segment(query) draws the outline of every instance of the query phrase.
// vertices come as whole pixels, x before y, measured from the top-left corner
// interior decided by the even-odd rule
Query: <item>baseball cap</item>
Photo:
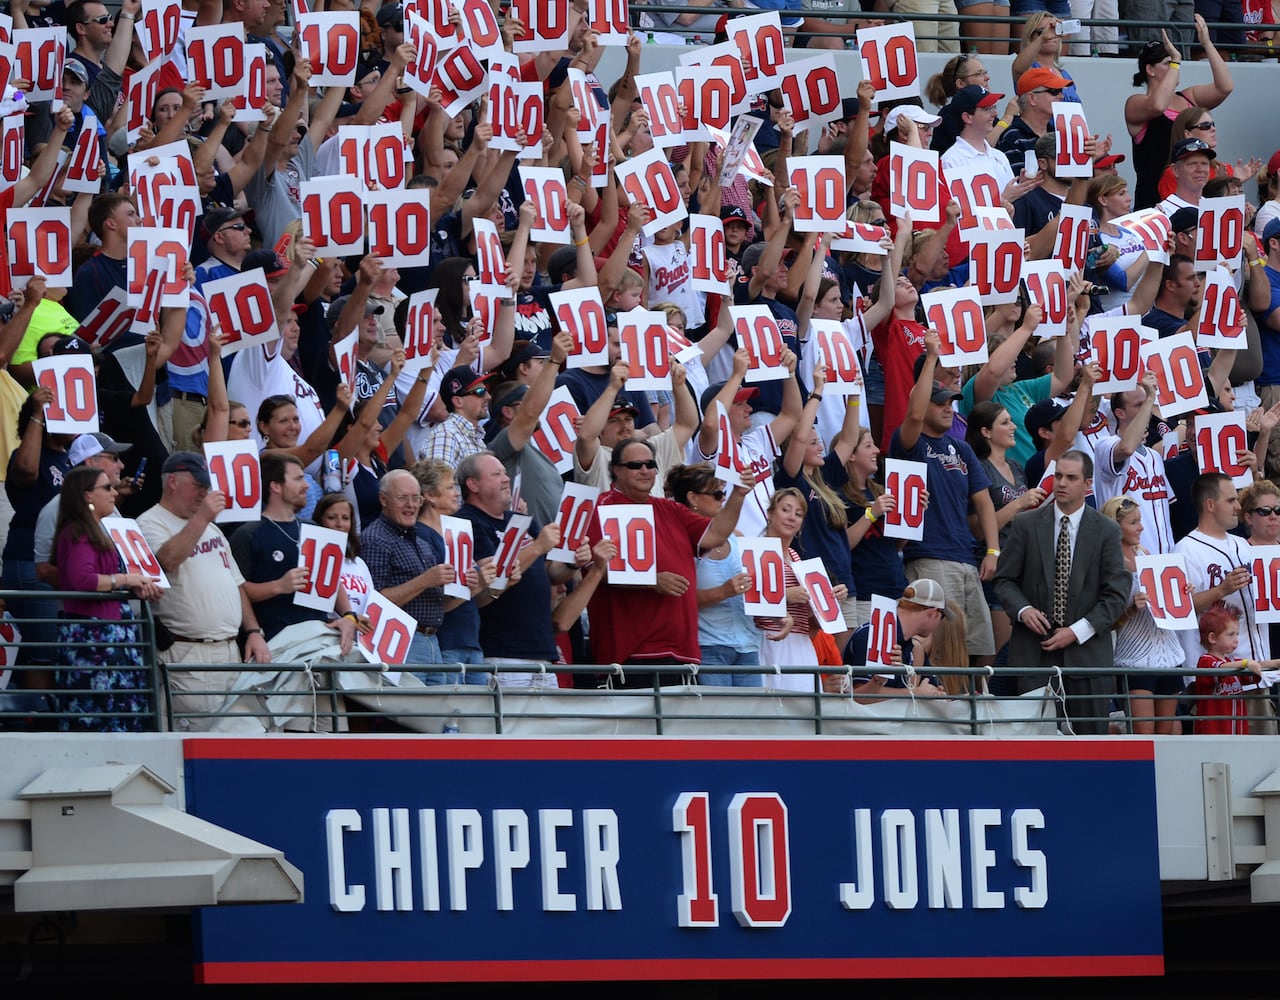
[[[700,398],[700,409],[705,412],[710,404],[719,394],[727,382],[721,381],[709,385]],[[735,394],[734,403],[748,402],[760,396],[760,389],[750,386],[742,386]]]
[[[105,452],[115,455],[121,454],[132,447],[132,443],[123,443],[117,442],[107,434],[100,432],[92,432],[79,435],[72,443],[68,450],[68,458],[71,465],[81,465],[88,459]]]
[[[1021,96],[1039,88],[1054,89],[1064,89],[1071,85],[1069,81],[1047,68],[1039,67],[1027,70],[1019,77],[1016,87],[1016,93]]]
[[[739,222],[751,228],[752,224],[751,220],[745,210],[738,206],[723,206],[720,212],[720,216],[722,223]]]
[[[501,367],[502,371],[510,377],[514,377],[519,365],[531,360],[550,357],[550,352],[542,348],[535,340],[516,340],[513,345],[511,354]]]
[[[856,98],[845,98],[842,100],[841,113],[841,121],[847,122],[856,117],[858,113],[860,101]]]
[[[1171,153],[1170,162],[1175,163],[1195,153],[1204,153],[1210,160],[1216,159],[1217,153],[1203,139],[1188,137],[1180,140],[1174,145]]]
[[[1066,412],[1067,407],[1050,398],[1033,404],[1026,412],[1024,416],[1024,425],[1031,438],[1038,443],[1038,432],[1043,429],[1048,429]]]
[[[59,339],[52,348],[51,355],[56,356],[71,354],[92,354],[92,349],[86,341],[76,336],[68,336]]]
[[[610,411],[609,416],[610,419],[619,414],[626,413],[630,413],[633,418],[639,416],[639,409],[628,399],[619,395]]]
[[[1209,395],[1207,403],[1193,411],[1195,415],[1202,415],[1224,413],[1229,412],[1216,395]],[[1212,385],[1208,387],[1212,390]]]
[[[913,104],[905,104],[897,106],[890,110],[885,118],[883,128],[886,133],[890,132],[897,128],[901,118],[905,117],[918,124],[935,126],[941,122],[940,116],[929,113],[923,107]]]
[[[982,87],[975,85],[959,89],[952,100],[951,106],[955,115],[974,112],[980,108],[989,108],[994,106],[1006,95],[989,91]]]
[[[757,265],[767,246],[764,241],[749,244],[744,250],[741,259],[741,271],[743,278],[749,279],[755,266]]]
[[[949,403],[959,400],[963,398],[962,394],[939,382],[935,381],[932,386],[932,390],[930,400],[933,403]]]
[[[450,369],[442,379],[439,393],[442,400],[447,407],[454,397],[465,393],[485,384],[489,376],[485,374],[478,374],[468,366],[462,365]]]
[[[1099,158],[1094,161],[1094,169],[1104,169],[1112,167],[1126,160],[1125,154],[1110,154]]]
[[[284,276],[289,271],[289,265],[271,249],[257,249],[246,254],[241,265],[241,273],[246,273],[261,267],[267,279]]]
[[[72,58],[68,58],[64,61],[63,70],[64,76],[67,72],[75,76],[83,82],[88,84],[88,73],[86,68],[78,59]]]
[[[207,241],[222,228],[228,224],[249,214],[247,210],[237,209],[219,206],[215,206],[206,211],[202,219],[200,228],[202,238]]]
[[[330,332],[334,329],[351,295],[343,295],[334,300],[327,309],[325,316]],[[365,316],[380,315],[384,313],[384,306],[376,303],[370,298],[365,304]]]
[[[562,284],[567,278],[576,276],[577,268],[577,248],[573,246],[564,246],[556,249],[548,258],[547,267],[548,277],[553,284]]]
[[[1269,221],[1262,233],[1262,240],[1265,250],[1265,246],[1272,238],[1280,238],[1280,218],[1276,218]]]
[[[903,592],[902,599],[927,607],[939,609],[949,619],[954,619],[954,615],[947,606],[945,593],[941,584],[934,580],[925,578],[912,581]]]
[[[206,462],[202,455],[188,451],[178,451],[169,456],[162,465],[161,471],[162,475],[186,471],[190,473],[198,485],[207,488],[211,486],[211,480]]]
[[[528,385],[523,384],[519,384],[512,387],[504,393],[498,403],[499,408],[518,405],[528,392]]]
[[[377,12],[375,20],[379,27],[391,26],[402,30],[403,22],[403,6],[399,3],[389,3],[383,5]]]
[[[1189,233],[1194,231],[1198,224],[1198,210],[1194,207],[1182,207],[1169,216],[1171,231],[1175,233]]]

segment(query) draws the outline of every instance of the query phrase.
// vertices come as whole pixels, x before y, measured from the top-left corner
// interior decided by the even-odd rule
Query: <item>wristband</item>
[[[1003,129],[1007,129],[1010,123],[1002,119],[1001,119],[996,122],[996,127]]]
[[[811,393],[809,397],[810,400],[818,400],[820,403],[824,398],[821,393]]]
[[[339,618],[350,618],[354,624],[358,624],[358,616],[354,611],[349,611],[342,614]]]
[[[579,247],[588,245],[589,241],[589,238],[584,238],[581,240],[574,240],[574,246]]]
[[[398,95],[403,95],[407,94],[411,92],[412,88],[407,87],[405,88],[397,88],[395,92]]]
[[[999,557],[1001,554],[1001,550],[994,548],[988,548],[985,553],[989,556],[994,556]]]
[[[876,516],[872,507],[868,506],[865,511],[864,518],[873,523],[878,520],[878,517]]]
[[[1245,669],[1247,669],[1249,665],[1249,660],[1246,658],[1242,660],[1242,663]]]
[[[260,635],[264,635],[263,629],[260,627],[254,627],[252,628],[244,629],[246,636],[256,634]]]
[[[1180,62],[1170,60],[1169,66],[1171,69],[1176,68],[1180,68]]]
[[[1249,262],[1249,266],[1252,267],[1263,265],[1265,262],[1264,258],[1260,255]]]

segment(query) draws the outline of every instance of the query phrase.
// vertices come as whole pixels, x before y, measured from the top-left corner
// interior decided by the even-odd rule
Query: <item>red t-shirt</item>
[[[893,430],[901,425],[906,413],[910,393],[915,381],[913,370],[916,358],[925,351],[925,326],[913,320],[905,320],[891,317],[871,331],[875,354],[884,370],[885,388],[883,419],[883,441],[877,444],[885,448]]]
[[[636,501],[612,488],[601,496],[587,537],[592,546],[601,539],[600,508],[618,504],[648,503],[653,509],[655,528],[655,561],[657,572],[677,573],[689,581],[689,589],[679,598],[636,587],[611,586],[606,579],[599,586],[588,605],[593,659],[600,664],[622,663],[630,659],[697,663],[701,658],[697,632],[696,559],[699,542],[711,522],[676,501],[659,498]]]
[[[1242,0],[1242,21],[1249,25],[1271,25],[1276,23],[1274,18],[1271,0]],[[1250,42],[1258,42],[1260,33],[1256,30],[1247,30],[1245,39]]]
[[[1198,735],[1248,735],[1247,710],[1239,677],[1209,676],[1196,676],[1193,683],[1193,693],[1200,699],[1196,701],[1194,732]],[[1220,669],[1230,661],[1206,652],[1199,659],[1196,667],[1204,669]]]

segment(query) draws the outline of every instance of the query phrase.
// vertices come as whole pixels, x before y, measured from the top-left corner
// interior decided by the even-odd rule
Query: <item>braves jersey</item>
[[[1197,529],[1182,538],[1174,548],[1174,552],[1182,554],[1186,562],[1188,579],[1197,592],[1218,586],[1233,569],[1249,565],[1251,547],[1248,542],[1234,535],[1217,538],[1209,536]],[[1252,582],[1243,589],[1227,596],[1224,600],[1226,604],[1239,610],[1241,614],[1239,621],[1240,633],[1239,645],[1232,655],[1237,658],[1255,660],[1270,659],[1269,638],[1266,627],[1258,623],[1255,608],[1255,593]],[[1203,652],[1198,630],[1179,631],[1185,655],[1184,666],[1193,670]]]
[[[780,451],[768,424],[750,430],[739,440],[739,452],[742,461],[750,466],[756,481],[756,486],[752,493],[744,498],[737,528],[745,537],[757,537],[762,535],[767,522],[767,510],[774,490],[773,477],[773,463]],[[711,455],[702,455],[696,437],[690,442],[690,451],[697,453],[697,461],[715,462],[719,451]]]
[[[1116,435],[1104,435],[1099,438],[1095,448],[1094,490],[1100,507],[1113,497],[1126,496],[1137,502],[1142,513],[1143,531],[1141,543],[1150,553],[1165,554],[1175,550],[1169,507],[1175,498],[1169,488],[1162,456],[1142,444],[1118,470],[1112,458],[1121,438]]]

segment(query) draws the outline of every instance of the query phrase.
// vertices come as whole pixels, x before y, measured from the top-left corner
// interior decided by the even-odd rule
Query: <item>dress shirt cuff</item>
[[[1096,634],[1096,630],[1085,618],[1081,618],[1074,623],[1068,626],[1075,636],[1077,643],[1082,645],[1090,639]]]

